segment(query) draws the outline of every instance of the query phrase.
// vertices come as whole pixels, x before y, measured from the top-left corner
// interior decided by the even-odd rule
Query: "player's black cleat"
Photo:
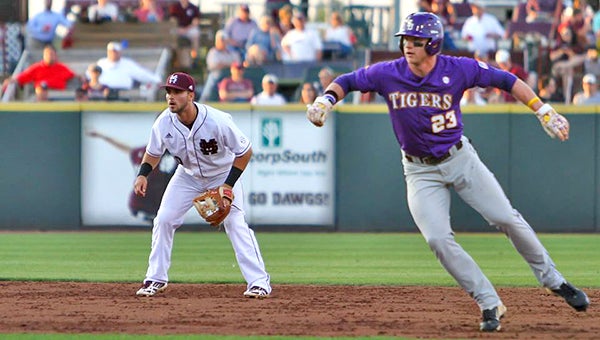
[[[567,303],[577,311],[586,311],[587,307],[589,306],[590,302],[586,294],[581,290],[577,288],[568,282],[564,282],[558,289],[551,289],[550,291],[556,295],[564,298]]]
[[[491,309],[483,310],[482,315],[482,320],[483,320],[480,324],[480,330],[485,332],[489,332],[500,331],[501,327],[500,320],[506,311],[506,307],[504,305],[500,305]]]

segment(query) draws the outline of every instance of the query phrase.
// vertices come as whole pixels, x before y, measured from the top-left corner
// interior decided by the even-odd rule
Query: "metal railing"
[[[29,56],[29,52],[26,48],[22,53],[18,63],[13,72],[11,76],[15,76],[21,73],[25,68],[28,63]],[[8,102],[14,99],[16,92],[17,88],[17,84],[11,81],[8,85],[2,97],[2,102]]]

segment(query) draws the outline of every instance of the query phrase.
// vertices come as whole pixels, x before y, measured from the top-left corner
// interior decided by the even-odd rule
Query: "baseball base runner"
[[[483,216],[489,224],[506,234],[515,248],[528,264],[541,285],[565,299],[568,304],[578,311],[585,311],[590,303],[585,293],[568,282],[556,268],[555,264],[529,224],[512,206],[495,177],[479,158],[469,139],[464,136],[460,100],[465,90],[474,87],[495,87],[508,92],[535,112],[544,130],[553,138],[565,141],[569,135],[569,122],[548,104],[544,104],[531,88],[511,74],[470,58],[458,58],[440,54],[444,36],[442,23],[435,14],[423,12],[410,14],[402,23],[398,35],[404,56],[395,60],[382,62],[339,76],[327,88],[324,95],[317,98],[307,111],[307,117],[315,126],[322,126],[334,105],[351,91],[376,92],[385,99],[395,134],[402,151],[409,209],[417,226],[440,263],[467,293],[472,296],[482,311],[481,331],[500,331],[500,319],[507,310],[494,287],[476,263],[456,241],[450,222],[450,188],[454,189],[462,199]]]

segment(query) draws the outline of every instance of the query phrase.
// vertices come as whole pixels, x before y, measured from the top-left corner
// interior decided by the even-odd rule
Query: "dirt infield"
[[[0,333],[82,333],[175,334],[270,335],[359,336],[385,335],[427,338],[590,339],[600,337],[600,314],[593,302],[600,301],[600,290],[586,290],[593,303],[586,313],[575,312],[560,299],[550,295],[540,288],[500,288],[499,292],[508,308],[501,333],[485,334],[478,332],[480,313],[473,301],[459,288],[429,287],[335,286],[275,285],[272,297],[264,300],[246,299],[242,297],[243,285],[219,284],[171,284],[166,291],[152,298],[139,298],[134,294],[139,285],[127,283],[22,282],[0,281]]]

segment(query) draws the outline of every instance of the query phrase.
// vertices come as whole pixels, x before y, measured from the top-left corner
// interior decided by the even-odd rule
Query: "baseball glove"
[[[232,189],[221,185],[220,187],[207,190],[195,198],[193,200],[193,204],[202,218],[212,226],[216,227],[220,226],[223,221],[229,214],[234,197]]]

